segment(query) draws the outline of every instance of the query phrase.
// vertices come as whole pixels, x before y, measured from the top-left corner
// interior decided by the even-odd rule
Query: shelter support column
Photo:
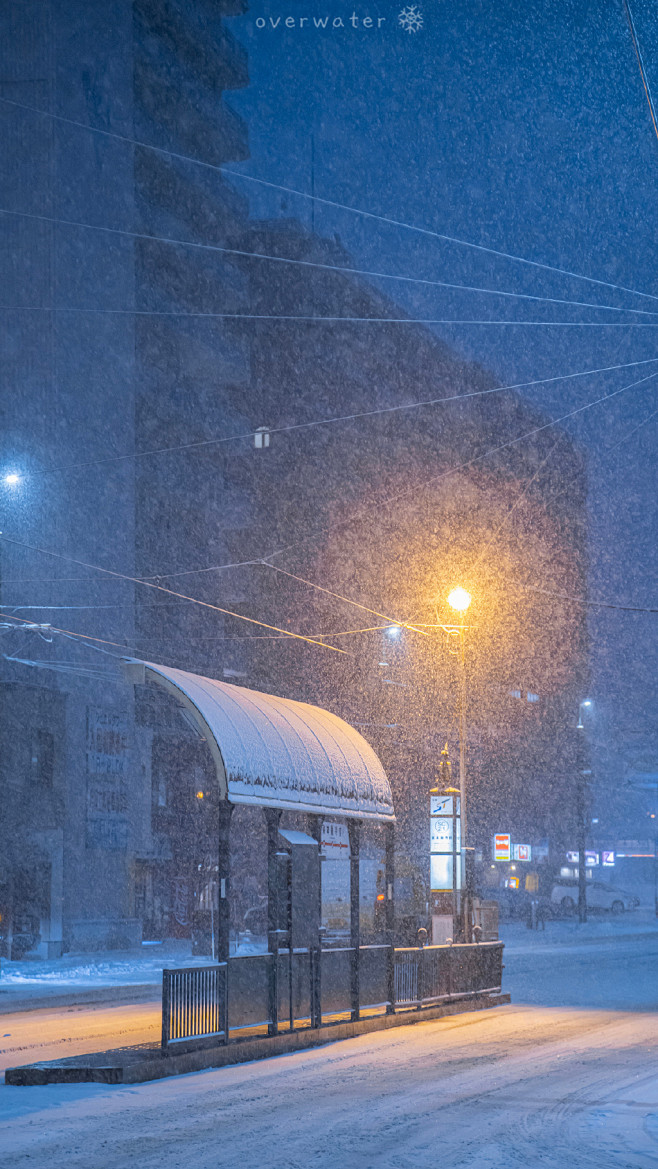
[[[318,844],[318,877],[317,888],[318,894],[315,912],[317,925],[313,930],[314,937],[310,949],[310,999],[311,1027],[320,1027],[322,1022],[321,1005],[321,977],[322,909],[322,881],[321,858],[322,836],[322,817],[318,815],[308,815],[308,821],[309,833]]]
[[[270,956],[268,967],[268,1035],[278,1034],[278,992],[279,906],[280,895],[278,854],[279,850],[278,832],[282,813],[280,809],[267,808],[263,809],[267,831],[267,871],[268,893],[268,952]]]
[[[230,907],[230,825],[233,807],[228,801],[224,800],[219,802],[218,845],[218,907],[216,945],[216,959],[219,963],[228,961],[229,955]]]
[[[360,855],[361,821],[350,819],[348,823],[348,831],[350,851],[350,945],[351,949],[350,980],[351,1016],[352,1021],[359,1020],[360,1014]]]
[[[385,824],[385,892],[386,896],[385,907],[386,940],[389,947],[387,965],[387,995],[388,1001],[387,1014],[395,1013],[395,962],[394,943],[395,921],[394,882],[394,856],[395,834],[394,824]]]

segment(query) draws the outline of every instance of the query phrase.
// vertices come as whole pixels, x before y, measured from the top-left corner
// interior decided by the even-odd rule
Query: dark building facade
[[[241,426],[240,415],[226,407],[226,384],[247,380],[245,359],[219,322],[205,329],[189,316],[191,289],[205,288],[214,305],[239,303],[242,274],[204,252],[145,239],[148,235],[219,243],[246,218],[246,204],[214,171],[186,167],[166,152],[201,157],[215,165],[247,155],[246,129],[223,95],[247,83],[246,57],[225,26],[223,17],[243,10],[241,1],[111,0],[106,4],[30,0],[2,8],[0,107],[3,133],[2,204],[12,212],[0,224],[6,280],[2,370],[2,466],[20,481],[2,487],[3,531],[19,543],[3,543],[0,565],[4,628],[0,858],[0,893],[5,949],[55,955],[63,950],[132,945],[142,939],[144,868],[159,851],[162,791],[150,789],[154,730],[142,726],[115,660],[123,652],[158,653],[177,610],[151,607],[133,577],[179,567],[192,545],[180,546],[182,529],[223,557],[223,534],[230,526],[223,488],[201,458],[183,467],[133,459],[136,450],[192,439],[206,427]],[[69,634],[10,628],[27,621],[68,630]],[[228,518],[217,526],[213,506]]]
[[[302,261],[291,264],[246,260],[254,314],[326,318],[322,321],[262,320],[251,329],[252,425],[272,427],[269,444],[243,473],[259,519],[243,545],[244,557],[275,553],[260,571],[261,609],[272,623],[317,635],[350,651],[348,657],[264,640],[249,645],[253,684],[327,705],[367,733],[387,768],[396,798],[399,861],[424,869],[427,846],[427,792],[437,779],[438,756],[446,740],[457,763],[458,674],[450,636],[431,626],[456,622],[444,599],[458,582],[473,594],[466,637],[469,810],[472,840],[486,861],[494,832],[510,832],[516,841],[558,840],[572,831],[577,710],[588,683],[585,611],[568,599],[586,592],[585,470],[582,457],[565,434],[516,393],[498,392],[491,374],[462,360],[422,326],[385,322],[405,316],[391,299],[348,272],[327,270],[354,266],[338,241],[319,240],[291,222],[253,224],[241,245],[248,251]],[[392,622],[420,622],[419,633],[383,627]],[[344,638],[330,635],[369,626],[380,627]],[[303,425],[345,414],[351,418],[326,425]],[[435,404],[398,410],[415,402]],[[365,609],[340,601],[341,594]]]

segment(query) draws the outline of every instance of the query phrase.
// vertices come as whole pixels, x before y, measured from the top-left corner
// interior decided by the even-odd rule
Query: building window
[[[30,778],[31,782],[45,786],[51,787],[53,782],[54,768],[54,737],[50,732],[39,730],[32,734],[30,758]]]
[[[267,426],[262,426],[257,428],[254,434],[254,444],[255,448],[260,449],[268,448],[270,445],[270,430]]]
[[[539,694],[531,692],[527,692],[527,701],[530,703],[535,703],[539,701]]]
[[[521,698],[521,691],[519,690],[510,690],[509,692],[509,696],[519,699]]]

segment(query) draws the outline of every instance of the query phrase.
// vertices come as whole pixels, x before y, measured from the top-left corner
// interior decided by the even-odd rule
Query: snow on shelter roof
[[[395,819],[391,790],[381,762],[369,744],[353,727],[329,711],[310,704],[274,696],[170,667],[131,659],[125,662],[127,677],[133,681],[152,681],[164,687],[184,704],[206,738],[217,767],[222,797],[230,802],[310,812],[389,821]]]

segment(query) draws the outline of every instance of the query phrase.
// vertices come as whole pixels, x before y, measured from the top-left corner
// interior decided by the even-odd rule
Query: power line
[[[658,328],[658,321],[614,321],[596,322],[502,319],[385,317],[336,315],[244,313],[230,312],[187,312],[175,310],[101,309],[86,307],[0,306],[1,311],[24,311],[143,317],[160,317],[177,319],[271,321],[308,324],[351,324],[444,326],[584,328],[611,329],[627,328],[631,329]]]
[[[353,266],[329,264],[311,260],[282,256],[190,240],[133,231],[97,224],[5,208],[0,208],[2,214],[86,230],[101,232],[137,240],[162,243],[221,254],[313,269],[394,281],[455,291],[464,291],[532,302],[591,309],[612,312],[657,316],[656,311],[619,306],[503,290],[367,269],[361,269]],[[45,306],[0,306],[6,311],[71,311],[100,312],[113,310],[62,308],[52,309]],[[139,315],[161,315],[137,310],[124,310]],[[173,314],[178,316],[195,315],[180,312]]]
[[[492,546],[503,529],[508,523],[530,488],[553,455],[558,445],[557,441],[550,449],[545,457],[539,464],[533,475],[529,478],[510,509],[506,513],[503,519],[489,541],[481,551],[468,571],[472,573]],[[629,384],[618,392],[632,388],[656,377],[658,373],[654,372],[639,380]],[[633,430],[610,449],[614,448],[631,437],[635,430]],[[643,425],[654,415],[653,414],[636,428]],[[577,476],[570,480],[569,485],[574,482]]]
[[[117,677],[108,671],[95,670],[92,668],[63,663],[57,663],[21,658],[12,655],[2,654],[3,659],[10,662],[69,675],[74,674],[88,679],[104,681],[118,681]]]
[[[327,206],[346,211],[441,240],[478,251],[564,276],[589,282],[615,290],[651,299],[658,300],[658,296],[629,288],[540,262],[531,260],[509,253],[414,225],[385,216],[373,213],[318,196],[312,196],[305,192],[248,175],[222,166],[222,173],[300,197],[313,200]]]
[[[643,378],[627,384],[610,393],[580,407],[538,428],[503,445],[504,446],[512,445],[524,438],[553,426],[571,417],[588,410],[597,405],[606,402],[624,392],[658,376],[658,373],[654,372]],[[540,464],[535,473],[529,481],[520,496],[519,496],[492,538],[487,548],[490,547],[494,540],[519,504],[523,496],[544,466],[552,455],[558,444],[557,441],[551,448],[544,460]],[[311,587],[325,593],[343,600],[347,599],[315,583],[280,568],[274,565],[269,566],[279,572]],[[420,485],[420,487],[424,487],[431,483],[452,473],[456,470],[461,469],[461,467],[452,469],[442,473],[441,475],[433,478]],[[465,466],[469,466],[480,459],[493,452],[487,452],[482,456],[478,456]],[[412,629],[416,632],[420,631],[407,623],[404,627]],[[290,545],[282,551],[287,551],[295,545]],[[413,491],[418,490],[419,485],[414,485]],[[382,501],[379,502],[378,508],[382,507]],[[625,437],[630,437],[634,431]],[[269,563],[265,559],[262,563]],[[475,563],[479,562],[481,555]],[[498,447],[493,450],[503,449]],[[383,502],[389,503],[390,499]],[[645,422],[650,419],[644,419]],[[623,438],[620,442],[625,441]],[[349,603],[355,604],[354,601]],[[374,612],[373,609],[368,611]],[[654,413],[658,414],[658,410]],[[653,417],[653,414],[648,417]]]
[[[489,455],[543,431],[615,397],[622,393],[655,377],[657,373],[651,373],[645,377],[621,387],[614,391],[580,407],[564,415],[494,448],[457,467],[449,469],[419,485],[415,484],[410,490],[414,492],[477,462]],[[320,592],[381,617],[386,617],[380,613],[312,581],[271,564],[271,559],[309,540],[301,540],[271,554],[269,558],[264,558],[259,563]],[[392,619],[384,618],[413,632],[423,632],[412,624]],[[406,491],[396,496],[378,502],[376,509],[380,510],[384,503],[388,503],[403,497],[410,492]],[[542,467],[555,449],[556,443],[538,470]],[[322,530],[311,538],[324,534]],[[365,514],[369,514],[372,508],[367,508]],[[203,571],[213,571],[212,566]],[[520,498],[514,506],[518,505]]]
[[[341,601],[346,601],[350,604],[374,615],[389,620],[385,615],[353,600],[351,600],[325,587],[287,571],[264,560],[262,564],[280,574],[304,584]],[[392,624],[405,628],[413,632],[425,632],[403,621],[394,620]]]
[[[649,379],[655,375],[650,373],[647,377],[621,387],[609,394],[605,395],[539,427],[533,429],[495,446],[470,459],[465,461],[434,476],[420,484],[415,484],[412,488],[381,501],[376,506],[379,511],[383,505],[400,500],[411,491],[415,492],[451,475],[468,468],[492,455],[542,431],[557,425],[561,422],[598,404],[604,402]],[[243,562],[238,562],[238,566],[255,565],[261,565],[273,568],[278,567],[271,564],[271,560],[276,556],[282,555],[293,548],[319,538],[330,530],[325,528],[318,530],[310,535],[273,552],[264,557]],[[169,579],[183,575],[193,575],[218,571],[237,566],[223,564],[207,566],[200,568],[174,573],[159,573],[154,580]],[[351,523],[359,520],[362,516],[371,514],[373,507],[360,508],[348,519],[337,525],[338,527],[347,526]],[[147,578],[134,578],[126,576],[103,569],[96,570],[106,572],[113,576],[144,584],[152,584]],[[160,585],[151,585],[178,597],[193,600]],[[305,579],[297,577],[310,587],[325,591],[323,587]],[[356,602],[339,594],[332,594],[347,603],[362,607]],[[49,555],[57,556],[68,561],[72,559],[46,550],[36,549],[36,551],[44,551]],[[393,618],[385,617],[392,624],[405,624]],[[79,563],[86,567],[94,567],[77,560],[73,563]],[[635,365],[646,364],[647,360],[631,364]],[[568,377],[580,375],[564,375]],[[649,362],[656,359],[648,359]],[[279,569],[283,574],[284,570]],[[206,602],[196,602],[202,604]],[[10,541],[15,543],[19,541]]]
[[[291,631],[282,629],[275,626],[202,600],[181,594],[158,584],[87,563],[75,558],[31,545],[8,537],[0,533],[0,540],[42,554],[65,560],[107,575],[122,579],[167,593],[174,596],[246,622],[269,629],[295,639],[321,646],[342,654],[346,651]],[[95,638],[91,640],[102,640]]]
[[[657,118],[648,78],[641,52],[638,38],[633,17],[628,0],[623,0],[624,7],[631,34],[640,73],[645,93],[655,134],[658,139],[658,129]]]
[[[454,394],[413,403],[406,403],[338,416],[275,427],[267,427],[270,435],[289,433],[344,422],[352,422],[371,417],[420,409],[447,403],[538,386],[630,368],[657,362],[658,357],[632,362],[618,364],[539,379],[460,394]],[[153,449],[103,457],[99,459],[77,462],[30,472],[33,476],[56,473],[93,466],[184,451],[237,441],[252,439],[257,432],[252,430],[248,432]],[[222,566],[229,568],[246,566],[258,561],[244,561]],[[152,574],[164,576],[186,575],[188,571],[175,574]]]
[[[619,388],[614,391],[542,425],[495,446],[472,458],[442,472],[404,491],[377,502],[376,509],[379,514],[384,506],[427,487],[432,484],[470,467],[494,454],[556,425],[618,395],[649,378],[646,378]],[[262,559],[269,560],[322,535],[330,530],[325,528],[317,531],[310,537],[291,543]],[[371,506],[357,510],[351,517],[334,525],[332,530],[349,525],[363,516],[368,516],[375,509]]]
[[[21,623],[11,628],[31,632],[51,632],[85,641],[97,642],[103,645],[110,645],[134,652],[134,648],[123,643],[118,643],[114,641],[60,628],[49,624],[38,626],[24,618],[8,613],[0,613],[0,618]],[[98,648],[98,646],[91,646],[88,648]]]
[[[25,624],[5,627],[6,632],[17,630],[40,632],[55,632],[69,636],[83,638],[117,646],[135,651],[135,647],[63,629],[53,626],[49,623],[43,623],[38,626],[13,613],[0,613],[0,617],[10,620],[25,622]],[[287,634],[254,634],[246,636],[234,636],[226,635],[209,637],[190,635],[185,633],[185,640],[236,641],[271,640],[284,640]],[[392,628],[390,624],[335,631],[313,633],[304,635],[313,638],[322,638],[357,635]],[[6,607],[12,609],[16,608],[41,610],[64,609],[68,606],[16,606],[8,605]],[[140,636],[137,640],[141,643],[146,642],[160,642],[162,637],[144,638]],[[119,608],[125,606],[84,606],[85,609],[106,608]],[[166,603],[151,608],[170,607]]]
[[[357,208],[265,180],[177,152],[106,130],[6,98],[0,98],[2,103],[115,140],[145,149],[219,173],[223,177],[227,175],[300,197],[327,206],[435,238],[443,241],[560,275],[584,281],[636,296],[658,300],[656,296],[537,261],[532,260],[456,237],[451,236]]]
[[[658,607],[651,607],[628,605],[605,601],[594,601],[582,596],[572,595],[555,590],[551,590],[535,585],[514,580],[509,581],[521,588],[526,589],[550,596],[581,604],[584,607],[650,614],[658,614]]]
[[[156,583],[92,565],[77,559],[29,545],[1,535],[0,539],[37,552],[56,557],[105,574],[163,591],[180,599],[193,602],[228,615],[271,629],[279,633],[326,646],[337,652],[346,652],[325,643],[266,624],[200,600],[181,594]],[[415,484],[411,490],[415,492],[460,470],[471,466],[492,454],[497,452],[556,425],[603,402],[615,397],[629,389],[650,379],[655,374],[649,374],[644,378],[629,384],[580,407],[493,448],[453,468],[449,468],[419,485]],[[423,632],[408,623],[387,616],[313,582],[286,571],[270,563],[272,558],[308,541],[308,537],[273,553],[269,557],[248,563],[263,565],[299,581],[310,587],[363,610],[384,618],[392,624],[399,625],[415,632]],[[379,510],[384,503],[395,501],[409,494],[408,490],[377,504]],[[215,571],[226,567],[221,565],[197,571]],[[372,507],[356,513],[356,519],[365,510],[368,514]],[[317,538],[324,532],[321,530],[309,538]]]

